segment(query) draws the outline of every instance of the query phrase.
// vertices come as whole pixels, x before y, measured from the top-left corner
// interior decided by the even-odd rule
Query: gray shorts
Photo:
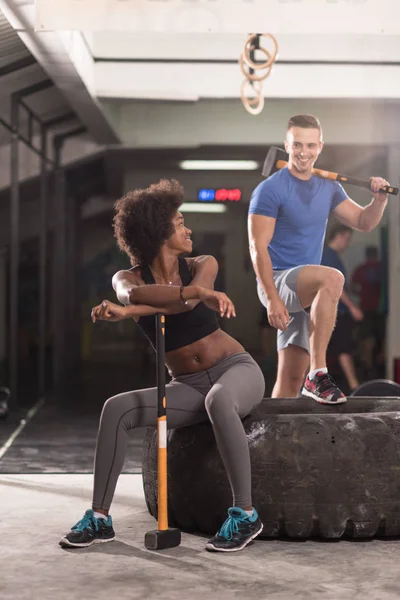
[[[303,266],[299,266],[286,270],[274,271],[274,282],[280,297],[284,303],[290,315],[290,323],[285,331],[278,330],[277,335],[277,351],[281,350],[292,344],[303,348],[308,352],[310,351],[309,340],[309,313],[303,308],[297,295],[297,282],[298,276]],[[267,301],[263,290],[258,282],[257,289],[259,298],[262,304],[267,308]]]

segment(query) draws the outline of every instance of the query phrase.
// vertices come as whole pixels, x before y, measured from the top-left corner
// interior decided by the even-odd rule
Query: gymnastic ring
[[[261,81],[265,79],[270,75],[272,68],[272,64],[268,67],[266,68],[268,69],[266,73],[262,75],[258,75],[252,74],[245,69],[245,63],[248,67],[247,63],[244,62],[243,55],[240,55],[239,60],[239,65],[242,72],[245,77],[250,81]]]
[[[261,113],[263,109],[264,105],[264,97],[262,93],[262,86],[260,82],[253,82],[258,84],[259,89],[255,91],[259,94],[254,98],[248,98],[246,95],[246,85],[250,83],[248,80],[244,80],[241,85],[241,99],[244,107],[249,113],[253,115],[257,115]],[[254,90],[255,86],[252,86]],[[256,104],[256,106],[252,105]]]
[[[247,46],[250,45],[254,41],[258,34],[251,34],[247,39],[245,43],[243,54],[243,60],[250,68],[255,69],[263,69],[267,68],[272,65],[275,60],[277,56],[278,50],[278,46],[277,42],[275,38],[272,34],[264,33],[263,32],[262,36],[267,37],[271,39],[274,45],[274,51],[272,55],[269,51],[264,48],[260,46],[258,49],[262,51],[266,55],[270,57],[266,62],[261,64],[253,62],[249,55]],[[249,49],[253,49],[251,45]]]

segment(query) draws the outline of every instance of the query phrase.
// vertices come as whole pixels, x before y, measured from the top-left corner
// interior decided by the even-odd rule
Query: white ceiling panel
[[[254,31],[267,30],[275,34],[298,34],[299,30],[304,34],[398,34],[400,25],[400,5],[398,0],[225,0],[199,0],[193,1],[181,0],[36,0],[35,26],[37,30],[66,30],[71,29],[93,31],[107,30],[157,32],[243,33]]]
[[[175,60],[190,61],[206,60],[211,61],[237,61],[247,39],[247,34],[238,34],[160,33],[156,35],[140,32],[121,32],[103,31],[101,32],[84,32],[85,38],[95,60],[108,59],[122,60],[171,61]],[[276,37],[279,49],[278,60],[283,61],[306,61],[317,62],[325,61],[364,62],[400,62],[400,35],[324,35],[320,34],[310,35],[280,33]],[[271,45],[265,37],[260,39],[267,49],[271,49]]]
[[[159,99],[188,101],[203,98],[240,98],[241,84],[244,78],[237,64],[227,64],[137,63],[122,63],[98,62],[95,67],[95,84],[97,96],[105,98]],[[272,75],[263,82],[263,94],[265,98],[400,98],[400,66],[382,66],[371,65],[362,67],[350,65],[282,65],[278,63],[273,68]]]

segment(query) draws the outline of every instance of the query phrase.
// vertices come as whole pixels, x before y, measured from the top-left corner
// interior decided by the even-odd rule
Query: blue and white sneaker
[[[82,519],[72,527],[71,531],[59,541],[59,545],[63,547],[80,547],[78,548],[88,547],[95,543],[100,543],[112,541],[115,539],[115,533],[112,526],[112,519],[110,514],[107,519],[99,518],[95,518],[93,509],[89,509],[85,513]]]
[[[244,510],[238,507],[232,507],[228,509],[228,517],[221,528],[213,538],[208,541],[205,548],[210,551],[233,552],[241,550],[262,532],[263,526],[257,512],[253,507],[253,515],[249,516]]]

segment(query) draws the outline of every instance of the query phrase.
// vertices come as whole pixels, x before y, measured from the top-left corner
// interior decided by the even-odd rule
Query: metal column
[[[40,246],[39,271],[39,337],[38,360],[38,375],[39,395],[43,396],[46,390],[47,371],[46,366],[46,355],[48,326],[47,311],[48,267],[48,249],[47,245],[48,235],[48,216],[47,212],[48,194],[48,175],[46,165],[47,161],[46,159],[48,148],[47,140],[48,132],[54,127],[62,124],[76,117],[72,113],[68,113],[45,122],[41,122],[41,176],[40,199],[40,223],[39,242]]]
[[[38,355],[38,381],[39,395],[43,397],[46,387],[46,339],[47,335],[46,318],[47,264],[47,186],[47,173],[45,157],[47,154],[47,137],[46,130],[42,127],[41,136],[41,147],[42,155],[41,160],[40,203],[40,219],[39,242],[39,332]]]
[[[65,286],[65,248],[66,244],[65,219],[65,178],[63,169],[61,165],[61,150],[63,142],[57,135],[53,140],[55,161],[54,176],[54,248],[53,281],[54,287],[52,291],[53,317],[53,384],[57,386],[62,385],[65,362],[65,337],[66,333],[65,320],[66,293]]]
[[[51,80],[45,80],[16,92],[11,97],[11,124],[0,116],[0,124],[11,133],[11,172],[10,235],[9,305],[10,316],[9,337],[9,384],[13,393],[13,401],[17,407],[18,380],[19,334],[19,272],[20,250],[20,205],[19,182],[19,141],[41,158],[40,196],[39,269],[39,312],[38,316],[39,326],[38,379],[39,394],[43,395],[46,388],[46,347],[48,323],[47,314],[47,299],[48,277],[47,269],[48,255],[47,241],[48,231],[47,205],[48,201],[48,173],[46,169],[46,164],[54,165],[54,161],[47,156],[47,135],[52,128],[76,118],[74,113],[70,112],[50,120],[44,122],[25,104],[23,99],[27,96],[44,90],[54,85]],[[20,126],[20,108],[24,108],[28,115],[28,136],[23,135]],[[28,66],[23,59],[14,63],[7,68],[7,73]],[[38,124],[41,139],[39,148],[33,143],[34,123]],[[83,132],[84,128],[66,133],[64,138]],[[6,74],[3,67],[0,71],[0,76]]]
[[[19,185],[19,141],[23,140],[31,149],[40,154],[40,150],[34,148],[30,139],[26,140],[21,135],[19,129],[19,110],[22,99],[27,96],[51,87],[53,83],[49,80],[45,80],[34,85],[30,86],[12,94],[11,99],[11,194],[10,221],[10,292],[9,299],[10,305],[9,372],[9,378],[13,401],[16,406],[18,399],[18,356],[19,346],[18,342],[19,334],[19,309],[18,304],[19,296],[18,292],[19,266],[19,247],[20,237],[19,216],[20,208]],[[2,124],[8,126],[3,119]]]
[[[54,137],[55,162],[47,156],[48,147],[47,135],[52,128],[76,117],[72,112],[45,122],[41,121],[24,102],[22,98],[48,88],[54,84],[49,80],[45,80],[14,93],[11,98],[11,124],[0,117],[0,125],[4,126],[11,134],[11,196],[10,219],[10,282],[9,302],[10,306],[9,351],[9,384],[12,391],[13,401],[17,407],[19,336],[19,313],[18,309],[19,293],[20,231],[19,157],[19,141],[41,157],[40,218],[39,249],[39,335],[38,374],[39,394],[43,395],[46,388],[46,348],[48,324],[47,313],[47,299],[48,277],[47,269],[48,257],[47,237],[48,233],[48,172],[45,164],[54,165],[56,203],[54,212],[55,216],[55,253],[59,268],[55,271],[56,309],[56,321],[59,326],[53,327],[55,342],[53,371],[59,381],[64,370],[63,360],[65,353],[65,344],[66,336],[62,334],[69,331],[66,319],[66,294],[59,294],[66,282],[67,241],[65,177],[61,164],[61,151],[64,142],[67,138],[85,133],[86,128],[79,127]],[[20,130],[20,110],[21,106],[28,112],[28,136],[24,136]],[[32,142],[34,123],[38,123],[41,139],[39,148]],[[69,219],[72,226],[73,212]]]
[[[18,339],[19,335],[18,302],[18,280],[19,258],[19,141],[18,137],[19,117],[19,106],[17,97],[13,94],[11,106],[11,125],[12,129],[11,142],[11,196],[10,219],[10,291],[9,299],[10,305],[10,331],[9,346],[10,350],[9,359],[9,384],[13,397],[14,405],[17,401],[18,365]]]
[[[53,297],[54,306],[53,321],[54,346],[53,369],[54,382],[56,386],[62,385],[65,376],[71,366],[71,320],[78,317],[71,310],[71,296],[72,288],[70,280],[71,266],[69,262],[71,258],[70,245],[71,238],[70,233],[72,212],[67,205],[68,200],[66,192],[65,174],[61,162],[61,154],[63,145],[66,139],[79,135],[87,131],[83,126],[54,137],[53,141],[55,158],[55,192],[54,196],[55,202],[54,245],[54,275],[53,280],[54,284]]]

